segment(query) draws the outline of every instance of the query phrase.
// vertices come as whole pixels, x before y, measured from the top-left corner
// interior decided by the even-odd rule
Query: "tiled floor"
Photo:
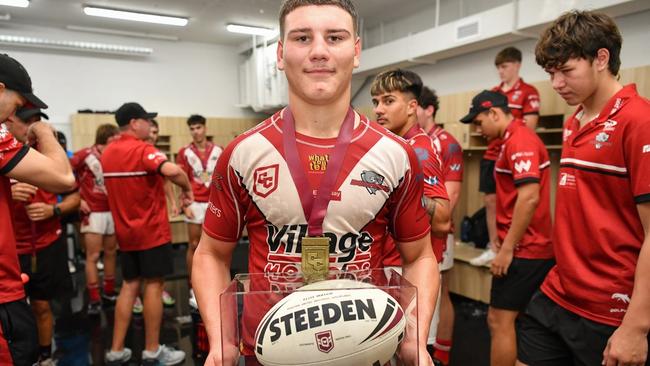
[[[54,302],[53,307],[56,315],[55,336],[56,357],[60,366],[103,365],[104,351],[110,347],[113,322],[113,308],[106,308],[99,317],[90,317],[85,313],[86,299],[83,267],[79,266],[74,277],[76,296],[68,300]],[[456,324],[451,361],[453,366],[481,366],[489,364],[489,336],[486,323],[487,306],[459,297],[452,297],[456,307]],[[173,252],[176,272],[166,281],[166,289],[177,301],[173,307],[165,308],[161,334],[161,342],[185,351],[188,356],[184,365],[203,365],[202,358],[191,358],[195,350],[193,346],[194,332],[194,324],[190,322],[182,324],[177,321],[178,316],[189,315],[187,276],[184,260],[184,247],[178,247]],[[142,316],[134,316],[126,338],[126,345],[133,350],[133,357],[129,365],[138,365],[144,344],[144,330]],[[240,268],[245,268],[245,248],[241,247],[235,255],[235,262],[240,264]]]

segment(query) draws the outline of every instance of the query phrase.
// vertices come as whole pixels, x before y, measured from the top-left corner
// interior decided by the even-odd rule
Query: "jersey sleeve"
[[[230,165],[230,153],[222,153],[219,158],[212,176],[212,180],[210,186],[209,201],[204,223],[203,230],[210,236],[216,239],[227,242],[234,242],[239,239],[245,223],[244,219],[246,211],[246,207],[250,201],[248,196],[236,172]]]
[[[424,196],[431,198],[440,198],[448,200],[449,199],[445,188],[443,175],[442,160],[434,147],[432,139],[426,136],[418,137],[414,149],[423,174],[424,192]]]
[[[540,106],[540,100],[538,91],[532,86],[526,94],[523,104],[522,112],[524,115],[529,114],[539,114]]]
[[[646,107],[645,111],[637,114],[643,120],[628,124],[628,128],[624,136],[624,152],[626,165],[629,171],[632,191],[636,204],[650,202],[650,162],[650,117],[650,107]]]
[[[393,193],[389,201],[389,229],[394,239],[399,242],[411,242],[422,238],[430,233],[430,228],[429,217],[423,206],[422,198],[424,192],[423,175],[415,153],[412,148],[406,146],[409,158],[409,168],[397,189]]]
[[[443,148],[443,174],[445,182],[450,181],[462,182],[463,179],[464,167],[463,151],[460,145],[451,135],[447,135],[447,140]]]
[[[158,173],[160,168],[163,163],[167,162],[167,156],[161,152],[153,146],[149,145],[145,145],[142,157],[142,163],[146,171],[150,173]]]
[[[514,184],[518,186],[529,183],[539,183],[541,180],[540,166],[542,157],[540,155],[537,142],[528,134],[523,134],[517,138],[511,138],[504,146],[504,159],[509,169],[512,173]]]
[[[3,175],[11,171],[27,153],[30,148],[16,140],[13,136],[6,128],[5,124],[0,124],[0,175]]]

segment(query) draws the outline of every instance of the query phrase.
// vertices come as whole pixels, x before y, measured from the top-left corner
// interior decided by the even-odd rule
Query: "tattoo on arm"
[[[424,207],[430,217],[434,217],[436,208],[437,206],[437,202],[433,199],[426,197],[423,196],[423,199]]]

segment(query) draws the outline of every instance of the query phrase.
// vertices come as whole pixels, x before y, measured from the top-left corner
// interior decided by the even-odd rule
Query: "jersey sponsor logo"
[[[517,159],[517,158],[534,156],[534,153],[532,152],[518,152],[511,155],[511,160],[513,161]]]
[[[650,144],[648,145],[643,146],[642,151],[642,153],[646,153],[650,152]]]
[[[301,239],[307,236],[307,224],[284,225],[280,228],[268,223],[267,227],[267,243],[269,252],[264,272],[294,273],[299,271],[301,260]],[[340,235],[326,231],[323,235],[329,239],[330,268],[348,270],[348,271],[365,269],[369,268],[371,255],[370,249],[374,239],[368,232],[364,231],[359,233],[347,233]]]
[[[617,121],[613,120],[609,119],[611,120],[607,120],[604,124],[603,131],[614,131],[616,126],[617,126]]]
[[[354,186],[358,186],[365,187],[370,194],[375,195],[377,191],[382,190],[380,191],[389,192],[389,187],[383,184],[385,177],[375,172],[371,171],[366,171],[364,170],[361,174],[361,180],[352,179],[350,184]]]
[[[268,166],[262,167],[257,168],[254,172],[254,185],[253,189],[256,194],[260,197],[264,198],[268,196],[272,193],[277,189],[278,185],[279,164],[276,164]]]
[[[166,159],[166,155],[165,155],[161,152],[155,152],[157,153],[152,153],[148,154],[147,158],[150,160],[155,160],[153,159],[159,158]]]
[[[330,329],[326,331],[320,332],[315,334],[318,350],[324,353],[329,353],[334,347],[333,337]]]
[[[574,175],[567,173],[561,173],[560,176],[559,185],[562,186],[571,187],[575,187],[576,185],[576,179]]]
[[[540,108],[540,104],[539,100],[531,100],[530,99],[529,104],[532,109],[536,109],[536,110]]]
[[[211,202],[210,202],[208,206],[209,211],[216,216],[220,218],[222,217],[222,210],[218,208]]]
[[[310,154],[308,158],[309,158],[309,170],[312,171],[326,171],[328,162],[329,160],[329,154]]]
[[[563,136],[563,141],[566,142],[571,135],[572,135],[573,131],[569,129],[564,129]]]
[[[451,171],[455,171],[456,172],[461,170],[461,164],[451,164],[450,167]]]
[[[619,306],[625,306],[623,307],[616,307],[610,308],[610,313],[625,313],[627,310],[627,306],[630,302],[631,300],[629,295],[628,294],[620,293],[614,293],[611,295],[611,299]]]
[[[429,185],[434,186],[438,185],[439,181],[438,177],[434,176],[430,177],[426,177],[424,178],[424,182]]]
[[[212,181],[214,188],[218,190],[219,191],[223,191],[223,187],[222,183],[223,177],[222,175],[218,173],[214,173],[213,176]]]
[[[514,166],[515,170],[519,173],[526,172],[530,171],[531,165],[532,164],[531,160],[527,160],[525,161],[521,161],[515,162]]]
[[[417,156],[419,161],[421,162],[425,161],[429,159],[429,154],[428,150],[421,148],[414,148],[414,150]]]

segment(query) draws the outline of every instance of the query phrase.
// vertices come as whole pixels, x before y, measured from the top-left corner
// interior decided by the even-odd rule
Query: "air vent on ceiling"
[[[480,23],[478,19],[469,23],[465,23],[461,24],[456,27],[456,41],[463,40],[474,37],[479,35],[479,25]]]

